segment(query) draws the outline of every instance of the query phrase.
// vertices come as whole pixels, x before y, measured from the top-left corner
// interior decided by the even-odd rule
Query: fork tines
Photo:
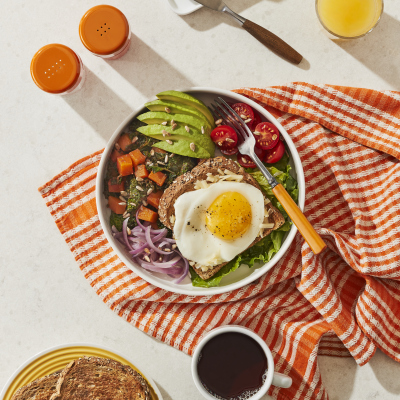
[[[214,100],[218,107],[213,107],[216,112],[219,111],[219,115],[224,114],[224,119],[229,121],[230,123],[235,129],[243,141],[247,139],[252,133],[247,132],[248,128],[247,126],[240,116],[220,97]]]

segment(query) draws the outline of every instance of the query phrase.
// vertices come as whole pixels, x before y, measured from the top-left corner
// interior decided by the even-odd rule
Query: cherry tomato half
[[[257,147],[255,147],[254,150],[255,150],[255,154],[257,155],[260,160],[263,160],[265,156],[267,151],[260,149]]]
[[[232,147],[234,148],[220,148],[221,153],[228,156],[234,155],[238,153],[238,148],[236,147]]]
[[[283,142],[279,140],[278,144],[273,148],[267,151],[264,160],[264,162],[271,164],[278,162],[282,157],[283,156],[285,151],[285,147]]]
[[[252,123],[252,126],[250,128],[252,132],[255,130],[256,126],[262,122],[261,117],[259,113],[253,110],[254,114],[254,119]]]
[[[247,168],[255,168],[256,166],[256,164],[252,161],[250,157],[246,155],[243,155],[239,153],[237,157],[237,160],[242,167]]]
[[[278,143],[279,139],[279,131],[272,123],[266,122],[262,122],[256,126],[254,133],[256,140],[256,146],[264,150],[268,150],[273,148]]]
[[[233,105],[232,106],[232,107],[237,114],[241,117],[246,124],[250,127],[252,126],[254,118],[254,113],[252,108],[248,105],[244,103],[237,103]]]
[[[237,135],[234,129],[231,127],[227,125],[221,125],[213,130],[210,135],[211,140],[219,146],[225,148],[225,149],[230,148],[236,147],[238,139]]]

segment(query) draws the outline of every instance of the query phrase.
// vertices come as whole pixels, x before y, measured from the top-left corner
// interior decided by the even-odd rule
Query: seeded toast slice
[[[22,387],[12,396],[11,400],[48,400],[52,394],[56,389],[56,385],[61,371],[59,371],[41,378],[35,380],[27,385]]]
[[[207,172],[215,175],[219,175],[221,171],[229,170],[235,174],[243,176],[242,183],[247,183],[261,190],[256,180],[234,161],[221,156],[203,160],[194,168],[190,171],[178,177],[165,191],[160,200],[159,209],[158,209],[160,221],[171,230],[173,229],[173,217],[175,213],[174,205],[179,196],[187,192],[194,191],[196,182],[207,179]],[[267,236],[272,230],[276,230],[285,223],[284,218],[277,208],[270,203],[265,206],[270,210],[269,221],[274,223],[274,228],[264,230],[263,237]],[[227,263],[223,263],[205,271],[195,267],[196,272],[203,280],[208,279],[217,273]],[[249,247],[250,247],[262,239],[257,237]]]
[[[130,367],[113,360],[95,357],[83,357],[70,363],[62,372],[59,376],[55,390],[48,400],[93,400],[102,399],[125,400],[151,400],[150,390],[147,383],[144,378]]]

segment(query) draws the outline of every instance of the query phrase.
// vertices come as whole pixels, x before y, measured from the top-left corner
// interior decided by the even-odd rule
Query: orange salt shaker
[[[128,21],[123,13],[115,7],[107,5],[98,5],[88,10],[82,18],[79,25],[79,32],[80,38],[84,46],[93,54],[104,59],[113,60],[120,58],[128,51],[131,41],[131,33]]]
[[[31,76],[34,82],[39,88],[48,93],[62,95],[73,93],[79,90],[83,85],[85,78],[85,68],[80,58],[73,50],[66,46],[61,44],[50,44],[43,47],[36,53],[32,59],[30,68]]]

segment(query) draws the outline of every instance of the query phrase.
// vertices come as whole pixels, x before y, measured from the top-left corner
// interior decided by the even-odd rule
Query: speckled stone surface
[[[78,26],[80,18],[86,10],[102,1],[76,0],[15,0],[1,2],[0,69],[0,160],[1,182],[0,203],[3,210],[0,220],[0,386],[4,384],[16,368],[29,357],[44,349],[61,343],[83,341],[109,346],[138,360],[151,374],[167,400],[201,400],[190,375],[190,357],[151,338],[132,327],[104,305],[83,277],[36,189],[76,160],[103,147],[114,130],[129,112],[161,90],[194,86],[211,86],[225,88],[277,85],[296,80],[383,89],[400,90],[400,1],[387,1],[381,23],[371,35],[353,42],[333,42],[321,33],[315,17],[313,0],[228,0],[232,8],[284,38],[307,58],[299,67],[290,65],[271,53],[228,18],[203,9],[189,16],[179,17],[171,12],[165,0],[115,0],[110,3],[122,10],[129,19],[133,33],[131,49],[122,59],[108,62],[90,55],[79,41]],[[332,400],[396,399],[400,398],[400,366],[379,351],[367,366],[359,368],[352,359],[320,358],[322,377]],[[31,81],[29,70],[30,59],[40,47],[51,42],[65,43],[79,53],[88,69],[87,81],[83,91],[67,97],[55,97],[41,92]]]

